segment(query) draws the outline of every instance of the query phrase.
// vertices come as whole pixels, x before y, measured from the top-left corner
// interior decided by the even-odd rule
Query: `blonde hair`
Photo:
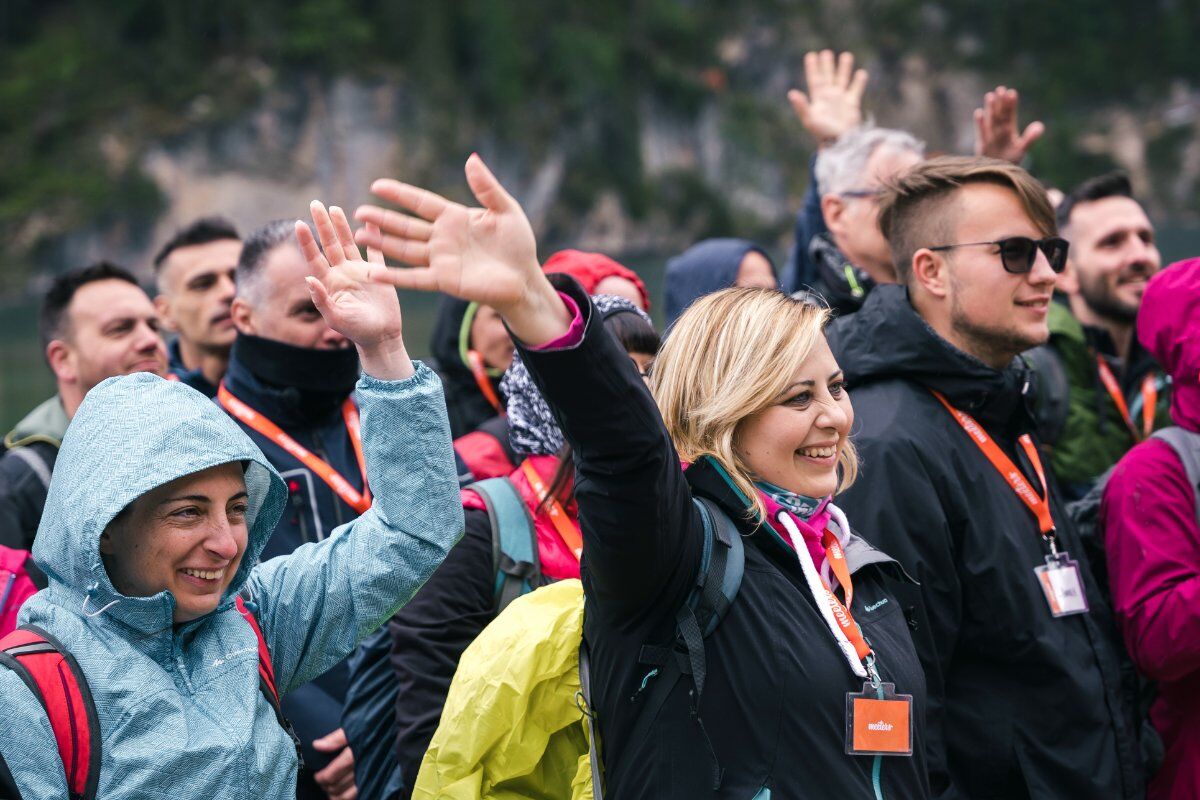
[[[825,309],[771,289],[731,288],[705,296],[691,305],[675,323],[654,363],[652,390],[667,429],[681,458],[692,463],[706,455],[717,461],[750,505],[749,511],[761,520],[766,518],[766,508],[754,486],[753,474],[734,449],[738,427],[746,418],[773,405],[792,382],[795,368],[809,357],[821,338],[831,314]],[[838,492],[850,486],[857,474],[857,455],[848,440],[839,453],[840,478]]]

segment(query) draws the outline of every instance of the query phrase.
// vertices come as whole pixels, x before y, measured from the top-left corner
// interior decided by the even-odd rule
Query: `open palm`
[[[521,207],[503,188],[476,154],[466,162],[467,181],[482,208],[469,208],[421,188],[390,179],[377,180],[372,186],[373,194],[411,211],[414,217],[371,205],[359,207],[355,217],[371,226],[358,231],[356,240],[412,267],[390,270],[384,280],[400,288],[440,292],[493,307],[503,313],[520,305],[529,295],[532,288],[545,281],[536,256],[536,244],[532,229]]]
[[[372,348],[390,340],[400,340],[402,329],[401,311],[395,289],[372,280],[372,272],[384,270],[382,254],[368,250],[370,261],[363,261],[344,211],[336,206],[327,211],[319,201],[313,201],[310,208],[320,242],[320,248],[306,224],[298,221],[296,229],[298,241],[313,275],[307,279],[315,304],[329,326],[363,348]]]

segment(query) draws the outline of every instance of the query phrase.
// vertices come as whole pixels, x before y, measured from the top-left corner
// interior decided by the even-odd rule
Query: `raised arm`
[[[254,570],[249,584],[270,649],[278,683],[284,692],[316,677],[347,656],[361,640],[411,598],[462,535],[463,523],[454,458],[440,381],[434,372],[409,360],[403,341],[399,302],[395,291],[368,279],[372,269],[379,270],[382,256],[363,261],[345,216],[336,206],[329,212],[315,201],[311,209],[324,254],[305,225],[297,224],[297,235],[313,276],[307,279],[314,303],[329,325],[356,343],[365,373],[358,383],[362,442],[373,506],[358,519],[336,529],[328,539],[300,547],[291,554],[265,562]]]
[[[1045,125],[1040,121],[1032,121],[1022,132],[1018,123],[1018,112],[1019,96],[1016,89],[999,86],[985,94],[983,106],[973,111],[976,130],[975,154],[1006,160],[1018,164],[1023,160],[1031,147],[1045,133]]]
[[[414,213],[411,217],[370,205],[359,209],[356,216],[383,231],[359,230],[358,241],[414,266],[375,274],[376,279],[409,289],[442,292],[495,307],[506,321],[531,372],[573,449],[577,474],[576,489],[585,544],[585,570],[591,596],[614,614],[633,613],[658,600],[667,608],[684,594],[699,557],[701,527],[676,455],[651,396],[623,350],[606,331],[580,286],[569,278],[553,287],[539,267],[533,233],[518,203],[508,195],[479,158],[473,155],[466,164],[467,181],[483,208],[470,209],[422,189],[393,181],[376,181],[374,193]]]

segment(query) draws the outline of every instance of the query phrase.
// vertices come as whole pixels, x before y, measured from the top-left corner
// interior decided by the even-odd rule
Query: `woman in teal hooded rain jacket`
[[[399,305],[394,290],[361,280],[367,273],[342,212],[314,204],[313,211],[325,256],[305,226],[296,231],[314,276],[307,280],[315,303],[329,324],[357,344],[365,373],[358,385],[362,444],[374,503],[367,512],[323,541],[260,564],[258,558],[284,506],[288,489],[257,447],[214,403],[188,387],[145,374],[109,379],[89,393],[65,436],[33,553],[51,585],[26,603],[19,621],[45,629],[75,655],[96,705],[102,743],[98,798],[294,798],[297,751],[259,688],[256,636],[234,606],[240,591],[262,627],[281,694],[314,678],[347,656],[361,639],[394,614],[433,572],[462,533],[461,504],[444,402],[437,374],[408,358],[403,345]],[[24,800],[68,797],[63,767],[45,711],[16,673],[0,665],[0,752]]]

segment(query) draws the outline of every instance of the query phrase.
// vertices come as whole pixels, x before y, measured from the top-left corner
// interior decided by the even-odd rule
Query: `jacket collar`
[[[906,287],[890,284],[877,286],[869,295],[860,312],[835,320],[827,330],[830,346],[845,372],[851,390],[878,380],[901,379],[942,393],[953,406],[970,414],[986,426],[1006,430],[1011,427],[1026,431],[1032,427],[1029,369],[1019,357],[1004,369],[996,369],[955,347],[936,333],[911,305]]]
[[[201,370],[188,368],[183,362],[179,340],[175,338],[168,344],[168,366],[171,372],[183,383],[195,389],[210,398],[216,395],[217,387],[210,383]]]
[[[22,419],[4,438],[4,445],[8,448],[28,445],[37,442],[45,442],[59,448],[69,422],[59,395],[55,395],[40,404]]]
[[[747,503],[735,486],[728,481],[722,468],[711,458],[703,457],[689,467],[684,474],[693,491],[715,502],[734,523],[741,534],[772,549],[774,555],[786,554],[788,563],[798,567],[792,546],[769,526],[747,518]],[[875,565],[892,569],[900,576],[915,584],[898,562],[848,529],[843,531],[835,520],[830,522],[842,546],[851,575],[864,567]]]
[[[314,408],[302,390],[292,387],[276,386],[261,379],[239,355],[238,348],[234,347],[223,383],[233,395],[286,431],[319,427],[340,423],[341,401],[319,408]]]

